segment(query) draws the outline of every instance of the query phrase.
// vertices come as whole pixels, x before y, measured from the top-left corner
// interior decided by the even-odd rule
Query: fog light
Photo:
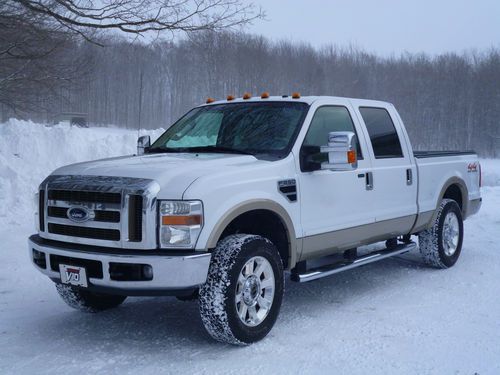
[[[153,270],[151,266],[149,265],[144,265],[143,268],[142,273],[143,271],[143,276],[145,280],[152,280],[153,278]]]
[[[46,256],[44,252],[41,252],[35,249],[32,249],[33,257],[33,261],[37,266],[41,268],[46,269]]]

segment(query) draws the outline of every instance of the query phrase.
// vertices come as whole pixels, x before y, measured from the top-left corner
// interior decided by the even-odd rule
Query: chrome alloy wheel
[[[460,230],[458,218],[454,212],[448,212],[444,220],[443,226],[442,239],[442,244],[444,252],[447,256],[452,256],[456,252],[459,242]]]
[[[236,308],[239,318],[245,325],[253,327],[259,325],[267,316],[271,308],[273,302],[275,290],[275,281],[273,268],[270,263],[266,258],[259,256],[255,256],[246,262],[239,274],[236,289],[235,300]]]

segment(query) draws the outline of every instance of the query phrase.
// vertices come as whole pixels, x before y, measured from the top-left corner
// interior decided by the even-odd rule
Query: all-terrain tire
[[[113,308],[118,306],[126,300],[126,296],[112,295],[96,293],[72,287],[71,286],[57,283],[56,286],[57,291],[65,303],[69,306],[80,311],[94,313]]]
[[[267,239],[257,235],[235,234],[227,237],[220,241],[213,253],[206,283],[200,289],[199,305],[202,321],[208,333],[215,339],[221,342],[237,345],[247,345],[262,339],[270,332],[278,316],[282,301],[284,289],[284,276],[282,260],[275,246]],[[261,311],[261,299],[268,299]],[[257,317],[256,312],[262,315]],[[252,314],[256,319],[252,320]]]
[[[457,261],[460,255],[462,246],[464,232],[463,225],[463,220],[461,211],[456,201],[449,199],[443,199],[439,207],[435,221],[431,228],[419,233],[419,244],[420,252],[425,263],[430,266],[442,269],[452,267]],[[455,233],[455,229],[450,232],[446,233],[446,231],[450,231],[450,225],[445,225],[446,220],[452,220],[455,224],[458,237],[451,247],[451,242],[447,242],[447,238],[451,236],[451,233]]]

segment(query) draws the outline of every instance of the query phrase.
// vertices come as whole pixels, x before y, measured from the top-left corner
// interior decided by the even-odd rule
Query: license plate
[[[86,271],[84,267],[80,267],[60,264],[59,266],[61,279],[61,283],[68,284],[83,287],[87,287],[88,285],[87,280]]]

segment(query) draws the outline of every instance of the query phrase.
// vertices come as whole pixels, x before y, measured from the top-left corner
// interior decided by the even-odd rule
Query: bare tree
[[[76,48],[77,42],[59,26],[48,25],[40,16],[29,16],[20,7],[5,3],[0,3],[0,103],[15,113],[38,109],[43,110],[50,106],[50,100],[60,96],[62,90],[73,82],[85,75],[83,67],[88,66],[88,60],[81,55],[67,53],[68,49]]]
[[[262,12],[251,4],[238,0],[0,0],[0,104],[15,112],[26,110],[40,109],[47,100],[35,100],[37,90],[43,92],[44,98],[53,99],[64,90],[63,87],[73,83],[75,77],[84,75],[77,68],[88,66],[79,59],[75,62],[74,54],[61,52],[70,49],[74,49],[78,41],[75,37],[82,37],[86,40],[102,46],[104,32],[114,30],[135,36],[158,35],[164,32],[174,33],[179,32],[193,33],[203,30],[220,30],[246,24],[254,19],[262,16]]]
[[[88,39],[95,30],[118,30],[122,32],[142,35],[167,31],[174,33],[178,31],[187,32],[194,32],[204,30],[222,30],[246,24],[264,15],[260,9],[256,9],[252,3],[245,4],[242,0],[2,0],[13,6],[18,6],[38,16],[44,17]]]

